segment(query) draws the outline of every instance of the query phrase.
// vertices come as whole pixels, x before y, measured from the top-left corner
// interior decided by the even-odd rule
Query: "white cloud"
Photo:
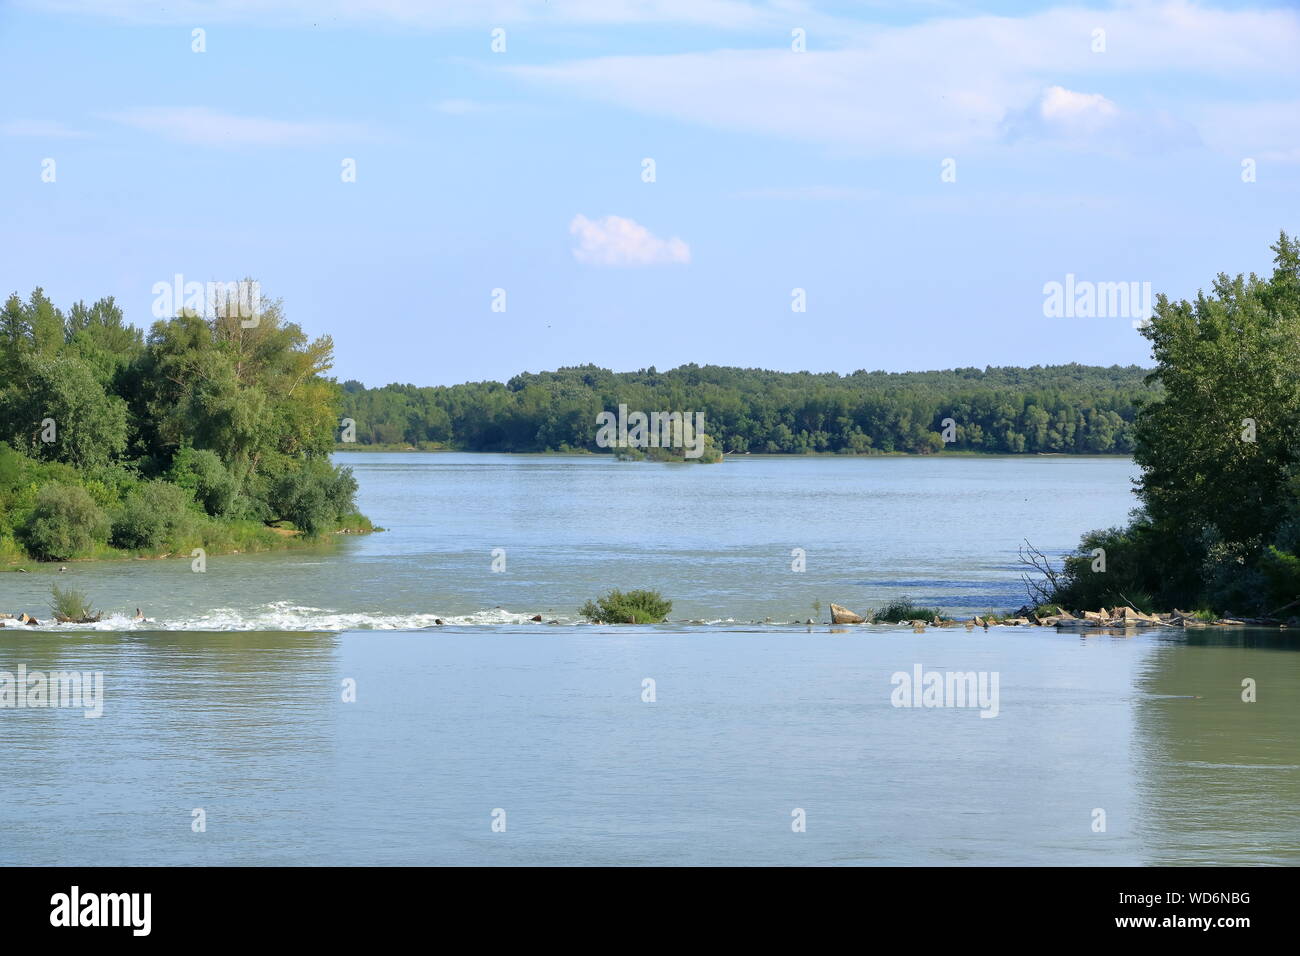
[[[72,129],[57,121],[17,119],[0,123],[0,135],[19,137],[46,138],[78,138],[86,136],[86,133]]]
[[[154,0],[24,0],[24,6],[60,13],[86,14],[140,22],[194,23],[217,22],[250,22],[262,26],[375,23],[430,29],[540,22],[603,24],[686,23],[730,29],[786,24],[790,19],[782,2],[747,2],[743,0],[477,0],[471,4],[462,0],[283,0],[176,0],[161,6]]]
[[[645,266],[659,264],[685,264],[690,262],[690,250],[688,244],[676,237],[666,240],[655,237],[643,226],[631,219],[610,215],[594,221],[578,213],[571,222],[569,228],[570,233],[578,237],[578,245],[572,252],[579,263],[608,266]]]
[[[1241,158],[1253,158],[1259,161],[1290,163],[1300,162],[1300,99],[1285,101],[1268,101],[1246,104],[1210,104],[1201,113],[1201,125],[1212,145],[1221,152]]]
[[[1060,86],[1045,89],[1037,102],[1022,110],[1009,112],[1002,125],[1004,137],[1008,142],[1035,140],[1122,153],[1138,148],[1148,151],[1163,151],[1197,144],[1202,141],[1191,123],[1161,111],[1142,113],[1120,109],[1114,102],[1101,94],[1076,92]]]
[[[371,138],[363,127],[352,124],[284,120],[224,113],[204,107],[157,107],[136,109],[104,115],[106,119],[182,142],[195,145],[225,147],[254,146],[311,146],[323,143]]]
[[[1186,114],[1193,112],[1197,89],[1267,82],[1275,89],[1295,89],[1300,73],[1300,13],[1290,10],[1216,10],[1179,0],[1151,3],[1139,1],[1108,10],[1055,9],[1021,17],[973,16],[932,19],[906,26],[855,26],[841,48],[795,53],[776,43],[765,49],[600,57],[549,64],[504,67],[526,81],[632,110],[698,124],[844,148],[867,154],[942,155],[1005,143],[1007,126],[1037,110],[1040,131],[1071,132],[1054,140],[1061,145],[1090,145],[1083,131],[1091,123],[1098,131],[1118,117],[1129,117],[1132,131],[1154,117],[1156,134],[1172,133],[1187,142]],[[1092,30],[1106,29],[1107,52],[1092,53]],[[1115,90],[1111,95],[1071,93],[1083,76],[1089,88]],[[1152,75],[1184,81],[1185,90],[1166,83],[1153,87],[1143,79]],[[1129,137],[1129,148],[1141,148],[1153,135]],[[1062,91],[1044,102],[1043,91],[1054,86]]]

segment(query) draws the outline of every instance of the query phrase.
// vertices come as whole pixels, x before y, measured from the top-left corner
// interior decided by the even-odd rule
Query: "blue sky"
[[[0,243],[0,287],[25,294],[38,284],[60,305],[113,294],[135,324],[148,325],[157,281],[256,278],[309,333],[334,336],[338,377],[441,385],[590,362],[622,370],[691,362],[839,372],[1067,362],[1146,363],[1149,351],[1129,318],[1045,318],[1045,282],[1150,282],[1155,291],[1190,297],[1219,271],[1266,271],[1277,230],[1300,231],[1300,14],[1293,5],[1160,2],[1060,6],[1030,3],[746,3],[739,0],[569,0],[462,3],[407,0],[136,3],[131,0],[19,1],[0,10],[0,202],[10,215]],[[791,312],[792,289],[806,290],[807,312]],[[506,289],[506,312],[490,310],[496,288]],[[356,160],[356,182],[342,182],[342,162]],[[492,52],[492,29],[505,30],[505,52]],[[192,52],[194,28],[205,30],[205,53]],[[42,182],[43,160],[55,160],[55,182]],[[655,182],[643,182],[643,159],[655,160]],[[1255,182],[1242,182],[1242,160],[1254,161]],[[941,179],[944,160],[955,161],[955,182]]]

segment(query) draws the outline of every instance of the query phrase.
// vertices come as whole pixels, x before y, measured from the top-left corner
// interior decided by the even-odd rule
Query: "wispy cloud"
[[[16,119],[0,123],[0,135],[16,137],[47,138],[78,138],[88,136],[85,132],[73,129],[58,121],[25,119]]]
[[[191,106],[138,108],[104,115],[109,120],[187,144],[215,147],[273,146],[280,147],[311,146],[332,142],[371,139],[372,133],[359,124],[286,120],[225,113],[208,108]]]
[[[787,22],[790,16],[785,3],[736,0],[480,0],[471,4],[461,0],[332,0],[175,0],[163,6],[152,0],[23,0],[25,6],[58,12],[84,14],[143,22],[254,22],[260,25],[309,25],[319,23],[384,23],[432,29],[545,21],[584,24],[686,23],[729,29],[749,28]]]
[[[1179,0],[1156,3],[1138,1],[1109,10],[1055,9],[1020,17],[954,16],[904,26],[860,27],[836,49],[817,49],[812,41],[804,54],[781,48],[599,57],[548,64],[505,67],[532,84],[637,111],[707,126],[840,147],[871,154],[919,154],[996,147],[1006,142],[1007,124],[1036,117],[1035,133],[1064,147],[1083,147],[1117,121],[1139,127],[1147,117],[1157,120],[1145,138],[1174,133],[1193,141],[1210,137],[1180,133],[1195,112],[1196,94],[1178,89],[1148,90],[1144,76],[1178,76],[1191,89],[1205,90],[1250,76],[1256,84],[1268,78],[1276,89],[1293,89],[1300,78],[1300,14],[1292,10],[1217,10]],[[1093,34],[1105,30],[1106,51],[1094,53]],[[1254,94],[1244,90],[1237,98],[1248,102]],[[1098,92],[1122,88],[1124,95]]]
[[[1162,111],[1141,112],[1122,109],[1102,94],[1077,92],[1058,85],[1047,88],[1036,102],[1023,109],[1010,111],[1001,125],[1006,142],[1037,141],[1115,152],[1131,152],[1135,146],[1147,151],[1185,147],[1199,143],[1200,137],[1191,123]]]
[[[644,266],[660,264],[685,264],[691,262],[689,245],[679,238],[661,239],[651,234],[648,229],[631,219],[609,215],[594,221],[579,213],[570,223],[569,232],[578,238],[578,244],[573,250],[574,257],[580,263],[605,266]]]

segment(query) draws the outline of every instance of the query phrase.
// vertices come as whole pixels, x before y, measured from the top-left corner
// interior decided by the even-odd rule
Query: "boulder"
[[[863,623],[864,619],[863,617],[838,604],[831,603],[830,607],[832,620],[832,624],[846,624]]]
[[[541,622],[544,618],[539,614],[530,618],[531,621],[537,622]]]

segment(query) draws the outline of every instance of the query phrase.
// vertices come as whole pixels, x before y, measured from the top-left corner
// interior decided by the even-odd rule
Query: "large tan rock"
[[[840,605],[831,602],[830,607],[833,624],[848,624],[863,623],[864,619],[863,617]]]

